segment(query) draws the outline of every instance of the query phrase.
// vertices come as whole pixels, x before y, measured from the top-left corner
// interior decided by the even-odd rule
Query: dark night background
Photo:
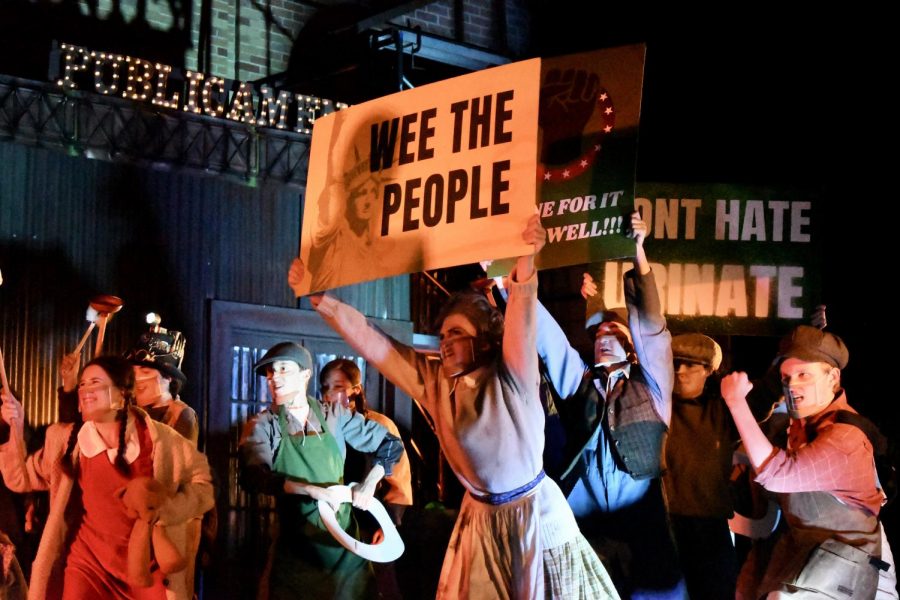
[[[894,440],[900,440],[900,424],[897,420],[891,374],[892,342],[897,326],[894,286],[896,158],[896,49],[885,8],[856,3],[829,10],[823,5],[713,4],[704,9],[648,7],[641,3],[615,8],[598,3],[569,0],[525,0],[532,12],[529,56],[549,56],[634,43],[647,43],[636,180],[646,182],[720,183],[808,188],[817,194],[816,214],[825,233],[822,298],[828,306],[829,328],[846,339],[851,359],[843,377],[851,404],[871,418]],[[174,32],[137,31],[86,21],[70,2],[51,3],[16,0],[0,3],[0,73],[46,81],[46,41],[78,33],[67,40],[94,48],[114,48],[177,65],[190,35],[187,28]],[[771,337],[721,340],[731,350],[734,366],[758,374],[773,357],[777,341]],[[897,550],[896,506],[889,506],[882,514]],[[57,15],[42,32],[22,28],[51,14]],[[155,56],[141,46],[171,53]]]
[[[883,37],[877,33],[877,16],[817,15],[813,26],[812,15],[787,19],[756,4],[754,12],[723,17],[713,14],[673,15],[670,22],[657,13],[610,15],[596,8],[592,18],[572,18],[575,3],[536,3],[534,42],[544,56],[637,42],[648,44],[637,165],[637,181],[692,182],[800,186],[818,193],[822,203],[815,210],[824,216],[825,248],[822,298],[828,306],[829,327],[846,339],[852,355],[846,374],[851,402],[884,417],[889,426],[894,407],[879,393],[885,377],[867,377],[862,365],[887,359],[882,352],[894,326],[889,316],[892,279],[893,183],[889,181],[896,116],[890,91],[892,69]]]
[[[577,16],[584,5],[573,2],[535,2],[535,54],[551,55],[639,42],[647,44],[637,172],[637,181],[700,182],[797,186],[820,192],[815,211],[824,217],[823,300],[828,307],[829,328],[847,342],[851,359],[842,376],[851,404],[878,423],[895,445],[900,436],[894,394],[885,394],[892,376],[881,368],[893,358],[892,342],[897,326],[895,311],[895,181],[896,97],[892,91],[896,65],[885,30],[885,14],[864,11],[864,4],[842,12],[820,10],[787,17],[787,6],[744,5],[727,15],[711,7],[705,11],[660,13],[654,10],[593,8],[588,16]],[[758,373],[773,357],[778,341],[770,337],[720,340],[732,348],[734,367]],[[892,504],[881,513],[892,539],[896,539],[896,507]],[[652,239],[647,246],[652,260]]]

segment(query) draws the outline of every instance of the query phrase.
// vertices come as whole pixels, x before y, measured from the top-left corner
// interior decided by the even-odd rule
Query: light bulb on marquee
[[[314,123],[316,116],[321,110],[322,104],[322,100],[316,97],[299,94],[296,96],[297,104],[297,119],[295,131],[298,133],[309,134]]]
[[[162,106],[168,108],[178,108],[179,92],[173,92],[171,99],[166,99],[166,90],[168,82],[168,78],[172,70],[171,66],[158,63],[155,65],[157,76],[156,91],[151,104]]]
[[[213,76],[206,79],[203,85],[202,96],[202,107],[204,113],[214,116],[221,116],[225,110],[221,101],[215,103],[210,91],[213,86],[217,86],[220,97],[225,95],[224,80],[218,77]]]
[[[68,44],[61,44],[60,49],[63,54],[64,59],[63,72],[63,79],[58,81],[59,85],[64,88],[71,89],[75,87],[75,83],[72,78],[75,72],[82,71],[86,71],[91,60],[91,55],[85,48]]]
[[[293,126],[296,133],[310,134],[316,118],[347,107],[347,104],[304,94],[294,94],[290,91],[274,89],[264,85],[257,89],[249,82],[235,81],[232,86],[230,80],[187,70],[185,76],[172,86],[169,78],[173,71],[171,65],[97,51],[64,43],[60,45],[61,77],[55,80],[57,85],[65,89],[76,89],[82,79],[75,74],[82,70],[87,78],[93,76],[94,90],[104,95],[119,93],[126,99],[148,102],[158,106],[219,118],[223,117],[250,125],[288,130]],[[289,124],[288,118],[293,112],[291,103],[296,107],[297,120]],[[118,72],[124,61],[129,68],[123,73]],[[123,78],[127,80],[121,92],[118,81]]]
[[[197,92],[201,83],[204,79],[204,74],[195,72],[189,70],[186,74],[186,77],[188,88],[186,96],[186,108],[183,110],[199,114],[203,112],[196,100]]]
[[[130,57],[125,58],[128,64],[128,73],[125,92],[123,93],[123,97],[136,100],[146,100],[147,96],[152,90],[152,86],[150,82],[154,71],[153,64],[143,59]]]
[[[254,124],[255,120],[253,105],[253,97],[252,90],[249,84],[245,82],[241,82],[235,92],[231,103],[231,107],[226,118],[236,121]]]
[[[288,104],[291,98],[291,93],[285,90],[279,91],[277,99],[273,98],[273,91],[268,85],[263,85],[260,90],[262,98],[257,125],[262,126],[275,127],[279,129],[285,129],[288,109]]]

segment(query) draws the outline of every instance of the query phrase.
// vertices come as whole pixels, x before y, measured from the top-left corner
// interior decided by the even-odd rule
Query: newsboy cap
[[[795,358],[810,362],[823,362],[844,370],[849,360],[849,351],[841,338],[833,334],[808,325],[800,325],[783,337],[779,345],[778,361],[790,358]]]
[[[310,353],[306,348],[295,342],[281,342],[270,348],[254,366],[255,372],[259,375],[265,375],[265,367],[270,364],[276,361],[292,361],[298,364],[301,368],[312,370],[313,366],[312,358]]]
[[[674,336],[671,343],[673,354],[673,359],[706,366],[715,371],[720,367],[723,355],[720,345],[713,339],[705,335],[697,333],[691,333]]]
[[[614,308],[599,310],[591,314],[585,321],[585,329],[589,331],[593,328],[598,326],[602,323],[613,322],[628,328],[627,307],[616,307]]]

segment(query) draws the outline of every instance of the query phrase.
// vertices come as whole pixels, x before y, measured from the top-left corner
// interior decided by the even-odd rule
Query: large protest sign
[[[645,45],[633,45],[564,56],[542,59],[539,122],[541,141],[538,174],[539,206],[542,222],[548,233],[548,242],[537,261],[542,269],[634,256],[634,242],[625,235],[633,208],[637,141],[642,92]],[[513,261],[496,261],[489,271],[492,276],[509,271]]]
[[[812,308],[820,302],[822,241],[812,195],[809,191],[707,184],[686,185],[680,184],[638,183],[635,205],[651,229],[645,244],[659,288],[664,312],[675,331],[691,330],[711,334],[776,335],[809,318]],[[601,292],[588,303],[588,314],[600,308],[623,306],[622,271],[631,267],[631,261],[594,264],[591,270]]]
[[[633,204],[637,140],[642,88],[645,45],[634,45],[543,60],[541,98],[539,118],[542,135],[540,167],[540,206],[543,223],[548,232],[548,243],[541,255],[540,266],[546,268],[597,261],[634,255],[634,243],[621,234],[627,227]]]
[[[534,59],[487,70],[391,95],[318,118],[314,127],[301,241],[301,256],[308,269],[303,281],[304,294],[382,277],[522,254],[532,249],[521,241],[521,232],[536,203],[535,175],[540,60]]]

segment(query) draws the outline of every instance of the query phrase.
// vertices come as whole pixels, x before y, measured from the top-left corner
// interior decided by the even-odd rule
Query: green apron
[[[280,533],[275,547],[269,587],[272,599],[305,597],[321,599],[328,598],[365,598],[371,596],[373,589],[370,565],[367,561],[342,547],[326,529],[320,517],[316,500],[304,495],[284,495],[279,500]],[[310,399],[309,404],[324,432],[289,435],[284,411],[279,412],[278,420],[282,435],[273,470],[291,479],[324,487],[343,483],[344,462],[336,440],[329,431],[317,402]],[[352,518],[350,504],[344,503],[336,513],[337,521],[344,530],[356,536],[356,525]]]

